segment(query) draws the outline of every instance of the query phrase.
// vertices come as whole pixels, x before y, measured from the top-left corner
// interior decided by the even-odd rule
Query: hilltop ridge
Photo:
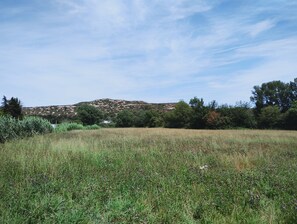
[[[75,108],[83,104],[91,105],[97,108],[109,116],[113,117],[119,112],[123,110],[133,110],[152,109],[165,112],[173,109],[176,103],[149,103],[142,101],[133,101],[114,99],[104,98],[106,99],[99,99],[91,101],[81,102],[75,104],[69,105],[55,105],[47,106],[27,107],[23,107],[25,115],[33,116],[52,117],[56,117],[71,118],[75,117],[76,113]]]

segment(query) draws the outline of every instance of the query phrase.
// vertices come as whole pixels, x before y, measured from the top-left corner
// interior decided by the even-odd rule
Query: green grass
[[[0,144],[0,223],[297,223],[297,132],[283,131],[230,130],[218,131],[196,130],[141,129],[116,129],[82,130],[63,133],[56,133]],[[200,169],[207,164],[208,168]]]
[[[73,123],[64,123],[58,124],[54,130],[57,133],[61,133],[69,131],[78,130],[95,130],[100,129],[100,126],[96,124],[83,126],[82,124],[71,122]]]

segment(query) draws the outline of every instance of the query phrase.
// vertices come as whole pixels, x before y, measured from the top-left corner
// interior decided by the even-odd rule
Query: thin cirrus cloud
[[[268,3],[247,1],[225,1],[221,0],[203,1],[179,0],[175,1],[119,0],[98,1],[94,0],[54,0],[43,2],[37,0],[23,1],[7,1],[0,2],[0,94],[19,97],[26,106],[58,104],[67,104],[102,98],[111,98],[135,100],[144,100],[150,102],[175,102],[181,99],[188,100],[194,96],[201,97],[208,101],[215,99],[222,103],[232,104],[240,100],[248,101],[251,94],[252,87],[271,80],[292,81],[297,75],[297,69],[295,65],[297,49],[297,18],[295,14],[297,4],[291,1],[274,0]]]
[[[275,24],[271,21],[270,20],[267,20],[259,22],[254,25],[252,25],[249,31],[249,34],[252,36],[250,37],[255,37],[261,33],[272,28]]]

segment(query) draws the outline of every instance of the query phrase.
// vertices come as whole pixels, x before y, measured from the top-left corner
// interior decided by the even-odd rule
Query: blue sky
[[[273,80],[292,81],[297,75],[297,1],[287,0],[263,0],[259,1],[239,0],[117,0],[0,0],[0,95],[20,97],[25,106],[69,104],[102,98],[108,98],[134,100],[143,100],[149,102],[175,102],[182,99],[186,101],[195,96],[202,98],[207,102],[215,99],[220,103],[234,104],[238,101],[249,101],[253,86]]]

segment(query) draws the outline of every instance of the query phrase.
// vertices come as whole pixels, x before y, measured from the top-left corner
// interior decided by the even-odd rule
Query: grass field
[[[297,223],[297,132],[283,131],[235,130],[210,131],[204,130],[140,129],[107,129],[83,131],[74,131],[66,133],[45,135],[7,143],[0,145],[0,223]]]

